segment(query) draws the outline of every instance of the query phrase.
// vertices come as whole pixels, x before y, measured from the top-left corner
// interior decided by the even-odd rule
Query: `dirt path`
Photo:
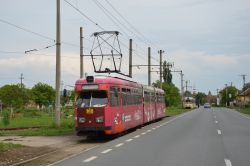
[[[21,137],[17,136],[15,137],[0,137],[0,141],[7,143],[7,142],[16,143],[24,145],[24,147],[5,152],[0,153],[0,166],[15,165],[23,165],[27,166],[40,165],[48,165],[60,160],[87,150],[91,148],[95,147],[103,143],[107,142],[107,140],[97,140],[95,141],[89,140],[83,137],[78,137],[73,135],[71,136],[67,136],[45,137]]]

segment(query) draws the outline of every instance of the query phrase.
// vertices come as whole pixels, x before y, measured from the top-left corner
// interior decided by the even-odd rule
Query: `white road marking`
[[[84,160],[83,162],[86,163],[94,160],[98,157],[97,156],[93,156],[89,158]]]
[[[220,136],[221,134],[221,130],[217,130],[217,132]]]
[[[215,121],[215,123],[218,123],[218,121]]]
[[[109,152],[113,150],[112,149],[108,149],[103,151],[100,153],[105,154]]]
[[[147,132],[151,132],[151,130],[147,130]]]
[[[133,140],[134,139],[127,139],[126,142],[129,142]]]
[[[232,166],[232,164],[230,160],[228,159],[224,159],[226,166]]]
[[[140,136],[141,135],[137,135],[132,138],[139,138]]]
[[[144,132],[142,133],[141,134],[141,135],[145,135],[147,133]]]
[[[213,117],[216,118],[216,116]]]
[[[85,150],[81,151],[77,153],[64,158],[65,159],[60,160],[48,165],[48,166],[52,166],[62,162],[76,156],[81,154],[81,153],[89,151],[95,148],[100,146],[101,145],[96,145],[96,146],[89,148]],[[18,162],[17,165],[19,165],[22,163],[19,164]]]
[[[124,143],[120,143],[120,144],[115,145],[115,147],[119,147],[124,145]]]
[[[152,130],[155,130],[157,128],[152,128]]]

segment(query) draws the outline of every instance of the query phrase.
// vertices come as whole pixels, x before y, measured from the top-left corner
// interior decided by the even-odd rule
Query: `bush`
[[[3,118],[2,122],[3,120],[3,125],[6,126],[8,126],[10,123],[10,114],[8,110],[4,110],[2,113]]]
[[[41,117],[41,114],[37,111],[39,110],[35,110],[31,109],[30,110],[26,110],[22,111],[23,113],[23,117]]]

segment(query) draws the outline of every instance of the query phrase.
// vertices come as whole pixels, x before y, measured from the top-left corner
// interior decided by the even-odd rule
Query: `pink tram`
[[[115,77],[110,77],[106,76],[98,77],[88,76],[87,78],[78,80],[75,85],[76,98],[75,117],[75,128],[78,136],[85,135],[92,135],[101,134],[110,135],[117,134],[136,127],[165,117],[165,105],[164,90],[142,85],[135,82],[130,81]]]

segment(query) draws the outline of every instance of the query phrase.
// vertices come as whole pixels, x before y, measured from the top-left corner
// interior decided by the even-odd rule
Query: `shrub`
[[[8,126],[10,123],[10,114],[8,110],[4,110],[2,113],[3,118],[2,122],[3,120],[3,125],[6,126]]]

